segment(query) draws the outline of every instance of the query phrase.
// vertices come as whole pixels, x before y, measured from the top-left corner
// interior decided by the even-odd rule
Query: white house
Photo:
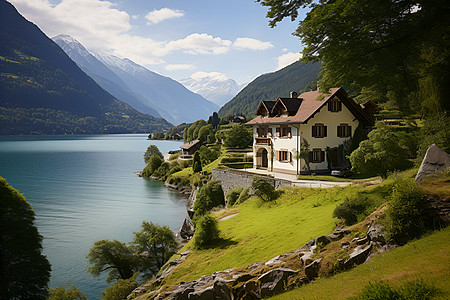
[[[343,88],[332,88],[327,95],[316,91],[302,93],[298,98],[296,93],[292,92],[290,98],[279,98],[275,101],[262,101],[257,108],[256,117],[245,124],[253,126],[253,144],[254,168],[293,174],[307,173],[317,171],[323,171],[344,167],[343,147],[344,141],[352,137],[359,124],[366,127],[373,125],[373,119],[364,109],[350,98]]]

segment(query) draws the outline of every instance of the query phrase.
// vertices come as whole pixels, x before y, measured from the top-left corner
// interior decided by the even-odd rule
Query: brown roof
[[[274,106],[275,107],[281,104],[283,105],[289,114],[290,115],[294,115],[298,110],[302,101],[301,99],[297,98],[278,98]],[[273,113],[273,109],[272,107],[272,111]]]
[[[197,139],[195,140],[194,140],[184,144],[185,145],[180,146],[181,149],[188,150],[192,147],[200,142],[201,141]]]
[[[302,100],[296,114],[292,116],[270,117],[264,117],[258,116],[245,124],[249,125],[266,124],[306,123],[307,123],[329,100],[335,96],[339,98],[344,104],[360,121],[364,121],[372,124],[373,120],[362,110],[360,106],[353,101],[348,95],[343,88],[331,88],[327,94],[320,93],[319,91],[312,91],[303,93],[297,97]]]

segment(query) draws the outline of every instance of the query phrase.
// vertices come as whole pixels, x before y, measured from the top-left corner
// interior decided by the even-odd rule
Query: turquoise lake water
[[[106,275],[95,278],[85,271],[88,267],[86,256],[95,241],[105,239],[127,242],[131,241],[134,232],[139,231],[143,219],[161,225],[167,225],[175,232],[180,228],[186,213],[185,200],[178,192],[166,188],[162,182],[143,179],[135,174],[144,168],[143,154],[150,144],[155,144],[163,153],[180,147],[183,142],[171,141],[147,141],[145,135],[134,135],[90,135],[68,136],[22,136],[10,137],[0,136],[0,174],[11,185],[26,197],[36,214],[39,233],[43,236],[44,253],[52,265],[50,287],[64,285],[68,282],[76,286],[90,299],[101,299],[100,293],[108,286],[105,281]]]

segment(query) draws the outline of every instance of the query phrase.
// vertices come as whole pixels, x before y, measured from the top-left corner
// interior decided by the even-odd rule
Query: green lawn
[[[450,299],[450,227],[433,233],[419,240],[411,242],[406,245],[374,257],[367,263],[359,266],[349,271],[341,273],[329,278],[321,278],[311,283],[286,293],[273,297],[273,299],[345,299],[352,296],[356,296],[369,282],[374,283],[379,281],[383,281],[388,283],[392,286],[396,287],[408,281],[421,280],[440,289],[442,293],[437,299]]]
[[[198,279],[203,275],[234,267],[246,266],[255,262],[266,261],[280,254],[286,253],[299,248],[313,238],[332,232],[336,225],[336,219],[332,217],[333,209],[347,196],[358,192],[362,187],[337,187],[328,189],[294,188],[285,188],[279,199],[270,203],[263,203],[259,198],[253,198],[233,209],[233,213],[239,211],[238,215],[225,221],[219,222],[219,227],[223,240],[216,248],[205,250],[192,250],[186,261],[181,264],[168,279],[168,284],[176,284],[181,281],[188,281]],[[182,251],[191,248],[188,243]],[[223,215],[223,211],[218,213]]]

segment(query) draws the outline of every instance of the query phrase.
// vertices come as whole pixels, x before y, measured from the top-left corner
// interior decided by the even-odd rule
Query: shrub
[[[234,125],[226,134],[224,140],[224,145],[229,148],[245,148],[249,147],[252,143],[252,134],[251,129],[241,125]]]
[[[199,249],[204,249],[212,246],[212,245],[219,237],[220,232],[219,232],[217,219],[210,215],[204,215],[196,222],[195,233],[193,239],[194,248]]]
[[[226,195],[227,201],[227,206],[229,206],[229,207],[235,204],[241,193],[243,189],[243,187],[239,186],[236,187],[228,191]]]
[[[49,294],[50,294],[47,300],[59,300],[63,299],[72,300],[87,300],[87,298],[77,287],[73,285],[69,288],[70,284],[69,282],[65,287],[59,286],[58,287],[49,289]]]
[[[196,220],[201,216],[205,214],[213,208],[221,205],[225,205],[224,193],[220,184],[218,180],[213,180],[205,185],[198,191],[196,199],[194,206],[194,215],[193,219]]]
[[[346,225],[351,225],[362,219],[363,217],[367,216],[367,209],[371,206],[371,202],[366,197],[362,197],[359,193],[357,195],[350,198],[346,197],[344,201],[338,206],[337,206],[333,212],[333,216],[338,218],[343,219]]]
[[[427,219],[427,208],[428,204],[424,195],[416,185],[413,179],[409,178],[410,179],[400,179],[394,186],[388,208],[386,211],[386,230],[388,239],[400,245],[404,244],[410,240],[420,236],[426,231]]]
[[[138,282],[137,284],[136,279],[139,273],[135,273],[131,278],[127,279],[118,279],[113,285],[109,287],[103,292],[102,293],[102,300],[119,300],[126,299],[129,294],[136,288],[138,287]]]
[[[246,187],[248,188],[243,189],[239,196],[239,197],[236,202],[239,204],[243,203],[250,198],[251,194],[250,196],[249,190],[250,192],[250,187]]]
[[[168,176],[169,172],[169,163],[167,162],[162,162],[160,166],[155,171],[152,175],[156,177],[162,178],[166,178]]]
[[[270,201],[274,199],[275,197],[275,190],[273,186],[266,180],[262,177],[258,176],[254,176],[252,180],[252,181],[251,185],[254,190],[255,194],[265,201]]]

